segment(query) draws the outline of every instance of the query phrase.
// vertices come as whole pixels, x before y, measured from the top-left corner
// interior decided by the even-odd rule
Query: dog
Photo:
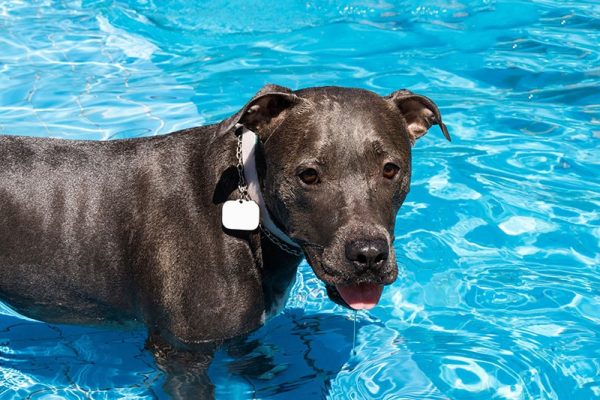
[[[410,188],[412,145],[434,125],[438,125],[447,139],[451,140],[436,104],[428,98],[402,89],[384,97],[367,90],[337,87],[310,88],[294,91],[277,85],[266,85],[236,114],[217,124],[189,129],[161,136],[109,141],[88,141],[9,136],[0,136],[0,298],[21,314],[50,323],[101,325],[145,324],[149,333],[147,345],[167,375],[166,388],[174,398],[212,397],[212,389],[205,371],[216,346],[254,331],[281,307],[295,277],[298,264],[305,257],[318,278],[325,283],[329,299],[347,308],[367,309],[377,305],[384,286],[396,281],[398,270],[392,245],[395,217]]]

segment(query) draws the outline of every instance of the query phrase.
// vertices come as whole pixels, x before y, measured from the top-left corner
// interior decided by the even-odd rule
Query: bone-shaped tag
[[[222,210],[222,224],[225,228],[233,230],[253,231],[258,228],[260,217],[260,213],[259,206],[253,200],[231,200],[224,202]]]

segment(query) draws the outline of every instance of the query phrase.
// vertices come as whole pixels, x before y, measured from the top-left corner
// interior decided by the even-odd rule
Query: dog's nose
[[[362,270],[374,268],[378,269],[384,266],[389,256],[389,247],[386,240],[377,239],[375,240],[356,240],[348,242],[345,249],[347,259],[353,263],[356,267]]]

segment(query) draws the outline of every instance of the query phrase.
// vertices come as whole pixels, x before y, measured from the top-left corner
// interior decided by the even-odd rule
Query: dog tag
[[[232,200],[224,202],[222,210],[222,224],[225,228],[233,230],[253,231],[258,228],[260,217],[259,205],[251,200]]]

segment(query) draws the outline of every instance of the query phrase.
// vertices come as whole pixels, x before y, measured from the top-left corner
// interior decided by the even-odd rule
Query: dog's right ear
[[[300,98],[289,89],[281,86],[269,84],[265,86],[238,112],[220,123],[217,128],[217,135],[223,135],[233,130],[237,124],[241,124],[260,135],[265,127],[283,116],[284,112],[300,101]]]

